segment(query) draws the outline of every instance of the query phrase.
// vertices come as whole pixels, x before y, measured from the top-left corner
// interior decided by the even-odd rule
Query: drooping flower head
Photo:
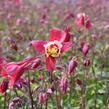
[[[26,70],[30,70],[33,69],[35,67],[35,68],[39,67],[37,66],[40,65],[40,60],[39,59],[35,59],[35,57],[33,56],[31,56],[27,58],[22,61],[18,62],[11,62],[4,64],[0,64],[1,75],[9,78],[9,84],[7,85],[11,86],[15,85],[17,81],[17,84],[20,79],[21,81],[21,76],[22,76],[24,71]],[[35,62],[35,66],[34,67],[33,66]]]
[[[46,62],[46,67],[48,71],[50,71],[54,68],[55,64],[55,59],[61,55],[61,53],[62,53],[67,50],[72,46],[72,42],[67,42],[66,39],[67,35],[66,32],[58,28],[52,28],[50,31],[50,38],[48,42],[47,41],[39,40],[33,41],[31,42],[35,49],[40,52],[45,52]]]
[[[83,26],[85,26],[88,30],[92,25],[91,21],[89,17],[90,16],[88,16],[84,13],[79,13],[77,16],[77,17],[76,21],[75,21],[79,29]]]

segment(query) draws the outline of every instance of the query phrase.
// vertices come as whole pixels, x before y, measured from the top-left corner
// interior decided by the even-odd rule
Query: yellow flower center
[[[47,47],[47,51],[48,55],[52,56],[53,57],[58,57],[58,54],[59,50],[57,46],[58,45],[53,44]]]
[[[45,49],[45,53],[47,57],[50,56],[55,57],[59,57],[61,51],[62,45],[59,41],[55,40],[53,41],[52,41],[44,45]]]

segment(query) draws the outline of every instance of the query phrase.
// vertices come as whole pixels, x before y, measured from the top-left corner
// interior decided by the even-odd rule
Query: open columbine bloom
[[[67,36],[66,32],[58,28],[52,28],[50,32],[50,38],[48,42],[47,41],[39,40],[33,41],[31,42],[35,49],[40,52],[45,52],[46,62],[46,67],[48,71],[50,71],[54,68],[55,64],[55,59],[59,57],[61,53],[62,53],[67,50],[72,46],[72,42],[66,42],[66,38]]]

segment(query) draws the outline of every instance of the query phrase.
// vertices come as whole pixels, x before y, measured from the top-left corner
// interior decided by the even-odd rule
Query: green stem
[[[28,82],[29,94],[31,102],[31,109],[34,109],[33,104],[33,99],[31,87],[30,82],[30,75],[28,70]]]
[[[6,101],[7,93],[5,91],[4,98],[4,109],[6,109]]]

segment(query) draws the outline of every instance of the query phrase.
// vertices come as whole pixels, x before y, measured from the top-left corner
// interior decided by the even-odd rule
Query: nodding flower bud
[[[38,80],[43,80],[44,76],[43,75],[39,75],[38,78]]]
[[[2,56],[0,56],[0,63],[7,63],[8,59],[6,57]]]
[[[90,45],[88,41],[87,43],[85,43],[82,49],[82,52],[85,57],[89,51],[90,47]]]
[[[47,93],[49,94],[53,94],[51,93],[53,92],[51,88],[49,88],[48,90],[47,88]]]
[[[3,80],[0,84],[0,92],[2,93],[7,92],[5,91],[9,88],[8,87],[9,80],[7,78]]]
[[[96,39],[98,36],[97,34],[92,34],[92,38]]]
[[[83,85],[83,82],[79,79],[81,78],[76,78],[75,81],[77,84],[82,85]]]
[[[21,100],[19,97],[14,97],[16,98],[13,98],[12,102],[17,103]]]
[[[70,12],[68,13],[67,13],[63,19],[65,20],[69,20],[69,19],[74,17],[74,13]]]
[[[68,69],[67,74],[71,74],[77,66],[78,62],[77,64],[77,57],[73,57],[68,66]]]
[[[16,43],[12,43],[11,48],[17,51],[18,49],[18,47]]]
[[[84,66],[89,66],[90,62],[90,60],[91,59],[87,58],[83,61]]]
[[[43,104],[45,103],[46,97],[46,93],[40,93],[38,97],[39,102]]]
[[[11,109],[11,107],[12,107],[16,104],[13,102],[12,101],[9,105],[9,109]]]
[[[68,86],[68,80],[66,76],[67,75],[62,75],[62,77],[60,81],[60,88],[62,94],[63,92],[63,95],[66,91]]]
[[[66,33],[66,37],[64,41],[65,42],[69,42],[71,37],[71,33],[70,32],[71,26],[70,25],[66,25],[65,28],[65,30],[64,30]]]

